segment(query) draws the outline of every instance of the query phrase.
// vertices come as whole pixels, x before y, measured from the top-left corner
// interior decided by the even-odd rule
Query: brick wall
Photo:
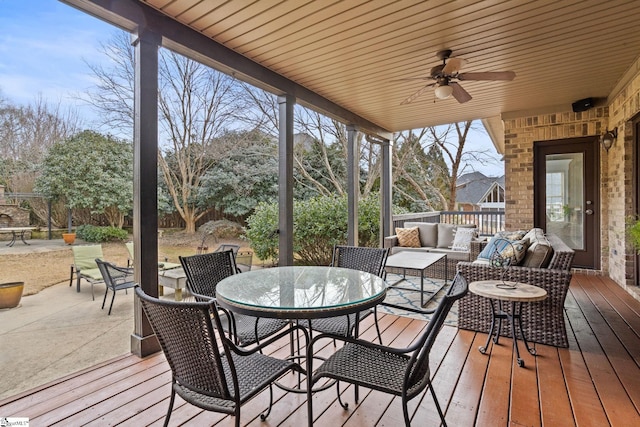
[[[509,117],[504,120],[505,134],[505,169],[506,229],[529,228],[533,225],[533,149],[534,141],[540,141],[600,135],[607,129],[618,128],[618,138],[608,153],[600,147],[600,158],[601,178],[600,182],[601,218],[601,270],[623,287],[637,288],[635,276],[635,252],[626,241],[625,228],[625,218],[636,214],[634,172],[635,145],[631,120],[640,113],[640,60],[631,68],[636,70],[635,76],[618,93],[610,95],[610,102],[606,105],[578,113],[567,111],[518,117]]]
[[[632,121],[640,112],[640,59],[631,67],[637,71],[635,75],[611,100],[609,107],[608,129],[618,128],[618,137],[608,154],[608,164],[602,179],[607,183],[607,193],[609,200],[607,215],[608,219],[606,231],[609,244],[609,250],[607,254],[609,266],[609,276],[619,284],[626,288],[631,287],[637,289],[638,280],[635,276],[636,253],[632,246],[627,241],[625,231],[626,218],[636,216],[636,183],[634,183],[634,164],[636,145],[634,139]]]
[[[534,173],[533,164],[533,151],[534,141],[541,141],[599,135],[604,126],[608,111],[607,107],[599,107],[583,112],[578,113],[570,112],[552,113],[548,114],[509,119],[504,121],[505,131],[505,171],[506,177],[505,188],[506,208],[506,229],[529,228],[533,226],[534,213],[533,182]]]

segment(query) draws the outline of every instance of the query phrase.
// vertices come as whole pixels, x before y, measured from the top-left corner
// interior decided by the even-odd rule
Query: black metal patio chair
[[[273,401],[272,383],[289,370],[306,373],[301,366],[291,360],[282,360],[262,354],[259,350],[290,333],[285,331],[271,337],[260,345],[249,350],[238,347],[223,334],[216,335],[214,328],[222,330],[221,320],[214,299],[208,302],[188,301],[179,302],[159,299],[147,295],[138,286],[135,291],[154,331],[172,371],[171,396],[164,426],[168,425],[172,412],[176,393],[187,402],[205,410],[229,414],[235,416],[235,425],[240,427],[240,409],[243,404],[267,388],[270,392],[269,408],[260,416],[263,421],[269,415]]]
[[[357,247],[353,246],[336,245],[333,250],[333,254],[331,266],[353,269],[367,272],[385,278],[385,265],[389,250],[388,248]],[[361,320],[373,313],[375,316],[376,312],[375,308],[348,315],[304,321],[300,323],[309,327],[310,332],[315,331],[323,333],[329,333],[346,336],[347,335],[357,336],[358,332],[357,328]],[[376,315],[374,320],[378,338],[381,344],[381,335]]]
[[[129,268],[119,267],[113,264],[97,258],[95,261],[101,274],[106,286],[102,305],[102,309],[104,309],[105,304],[108,291],[110,288],[113,293],[108,313],[110,316],[116,293],[119,290],[125,290],[135,287],[136,284],[133,280],[133,269]]]
[[[186,286],[189,292],[199,301],[208,301],[215,298],[217,285],[222,279],[238,273],[232,249],[224,251],[208,253],[184,257],[180,256],[179,258],[187,278]],[[261,318],[236,313],[226,312],[221,321],[224,329],[233,338],[237,345],[244,346],[258,343],[263,339],[280,331],[291,324],[288,320]]]
[[[332,334],[321,334],[310,340],[309,351],[313,355],[313,346],[321,339],[332,339],[344,341],[344,345],[318,367],[316,371],[311,375],[313,361],[310,357],[307,361],[307,394],[309,427],[313,425],[312,386],[322,378],[329,378],[380,391],[401,397],[405,422],[406,426],[410,426],[410,418],[407,406],[408,401],[419,395],[426,387],[430,390],[443,425],[446,426],[445,418],[437,398],[430,378],[429,359],[430,351],[450,309],[454,302],[466,295],[468,288],[467,280],[458,273],[453,280],[451,287],[440,303],[426,329],[412,345],[406,348],[397,348],[379,345],[364,340]],[[342,402],[338,389],[338,399],[343,408],[347,409],[348,405]]]

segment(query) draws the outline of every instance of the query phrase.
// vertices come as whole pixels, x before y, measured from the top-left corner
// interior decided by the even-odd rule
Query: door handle
[[[587,209],[585,212],[585,214],[589,215],[593,215],[594,211],[591,209]]]

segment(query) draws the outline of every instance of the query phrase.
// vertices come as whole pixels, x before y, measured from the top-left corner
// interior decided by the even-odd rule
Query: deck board
[[[537,357],[530,355],[519,345],[527,368],[519,368],[512,353],[512,341],[504,337],[485,355],[478,353],[478,347],[484,344],[487,335],[445,326],[437,339],[430,360],[434,386],[449,425],[462,426],[510,425],[545,426],[624,426],[640,424],[640,303],[609,279],[597,276],[575,275],[564,307],[570,346],[565,349],[536,344]],[[162,425],[168,405],[170,390],[170,371],[162,353],[142,359],[126,355],[1,401],[0,415],[28,417],[33,425],[120,425],[127,426]],[[354,403],[354,388],[343,384],[341,390],[343,399],[350,403],[347,412],[339,406],[334,388],[313,394],[316,425],[359,427],[404,425],[400,398],[361,388],[359,404]],[[275,387],[273,408],[266,424],[258,417],[268,405],[268,392],[261,393],[243,407],[241,421],[242,426],[304,426],[307,419],[306,395],[287,393]],[[402,346],[409,344],[426,326],[425,322],[381,313],[379,320],[384,343]],[[234,425],[233,417],[202,411],[177,397],[170,425],[214,425],[224,427]],[[431,395],[427,392],[409,404],[413,425],[439,426],[439,419]],[[374,341],[376,334],[371,316],[365,320],[361,332],[363,337]],[[284,340],[270,347],[271,354],[284,358],[290,349]],[[325,356],[335,351],[332,342],[317,350]],[[296,376],[289,374],[282,378],[283,383],[294,384]]]

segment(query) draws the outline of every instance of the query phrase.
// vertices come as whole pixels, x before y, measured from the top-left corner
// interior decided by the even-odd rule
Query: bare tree
[[[236,87],[232,78],[174,53],[170,53],[161,56],[160,78],[163,83],[160,92],[160,111],[163,127],[172,146],[164,156],[159,156],[159,163],[175,207],[187,224],[185,230],[190,233],[195,232],[196,221],[213,209],[201,205],[197,200],[198,192],[202,185],[202,179],[212,167],[215,160],[225,156],[224,147],[215,145],[215,137],[222,134],[226,127],[231,125],[238,106],[234,92]]]
[[[487,150],[470,150],[467,144],[470,132],[473,128],[474,123],[470,121],[443,126],[424,128],[419,130],[403,132],[397,134],[393,152],[394,164],[394,182],[402,181],[404,185],[395,186],[394,190],[401,192],[405,198],[415,203],[422,203],[428,210],[455,209],[457,184],[458,177],[479,166],[491,163],[493,159]]]
[[[33,193],[34,184],[41,172],[40,165],[49,148],[56,142],[63,140],[77,132],[82,124],[77,113],[73,110],[63,111],[59,104],[49,104],[39,95],[32,103],[26,106],[12,105],[9,101],[0,98],[0,157],[2,165],[0,169],[0,181],[5,182],[10,192],[23,193]],[[44,224],[47,220],[49,211],[47,199],[31,198],[29,204],[33,212]],[[61,203],[53,203],[52,208],[52,221],[55,226],[63,226],[66,220],[66,210]]]
[[[215,138],[228,127],[232,127],[240,105],[234,92],[238,86],[233,78],[218,72],[204,65],[162,48],[159,53],[159,118],[161,130],[160,137],[162,150],[158,150],[158,160],[166,186],[175,208],[186,223],[185,231],[194,233],[197,220],[212,210],[198,201],[198,192],[202,183],[202,178],[211,167],[216,156],[224,155],[224,150],[214,144]],[[110,68],[89,65],[99,83],[96,90],[90,94],[87,101],[99,111],[104,124],[130,133],[133,125],[134,52],[126,33],[119,32],[108,42],[102,45],[102,52],[109,57],[114,65]]]
[[[348,140],[346,126],[338,121],[306,108],[296,105],[294,117],[294,127],[296,134],[294,152],[295,180],[299,192],[325,195],[346,194],[347,179],[346,174],[347,144]],[[247,108],[240,120],[274,137],[278,137],[278,106],[276,97],[252,86],[243,84]],[[372,192],[379,181],[380,168],[379,161],[380,148],[377,144],[368,142],[362,133],[358,133],[357,142],[361,172],[360,197],[366,197]]]

